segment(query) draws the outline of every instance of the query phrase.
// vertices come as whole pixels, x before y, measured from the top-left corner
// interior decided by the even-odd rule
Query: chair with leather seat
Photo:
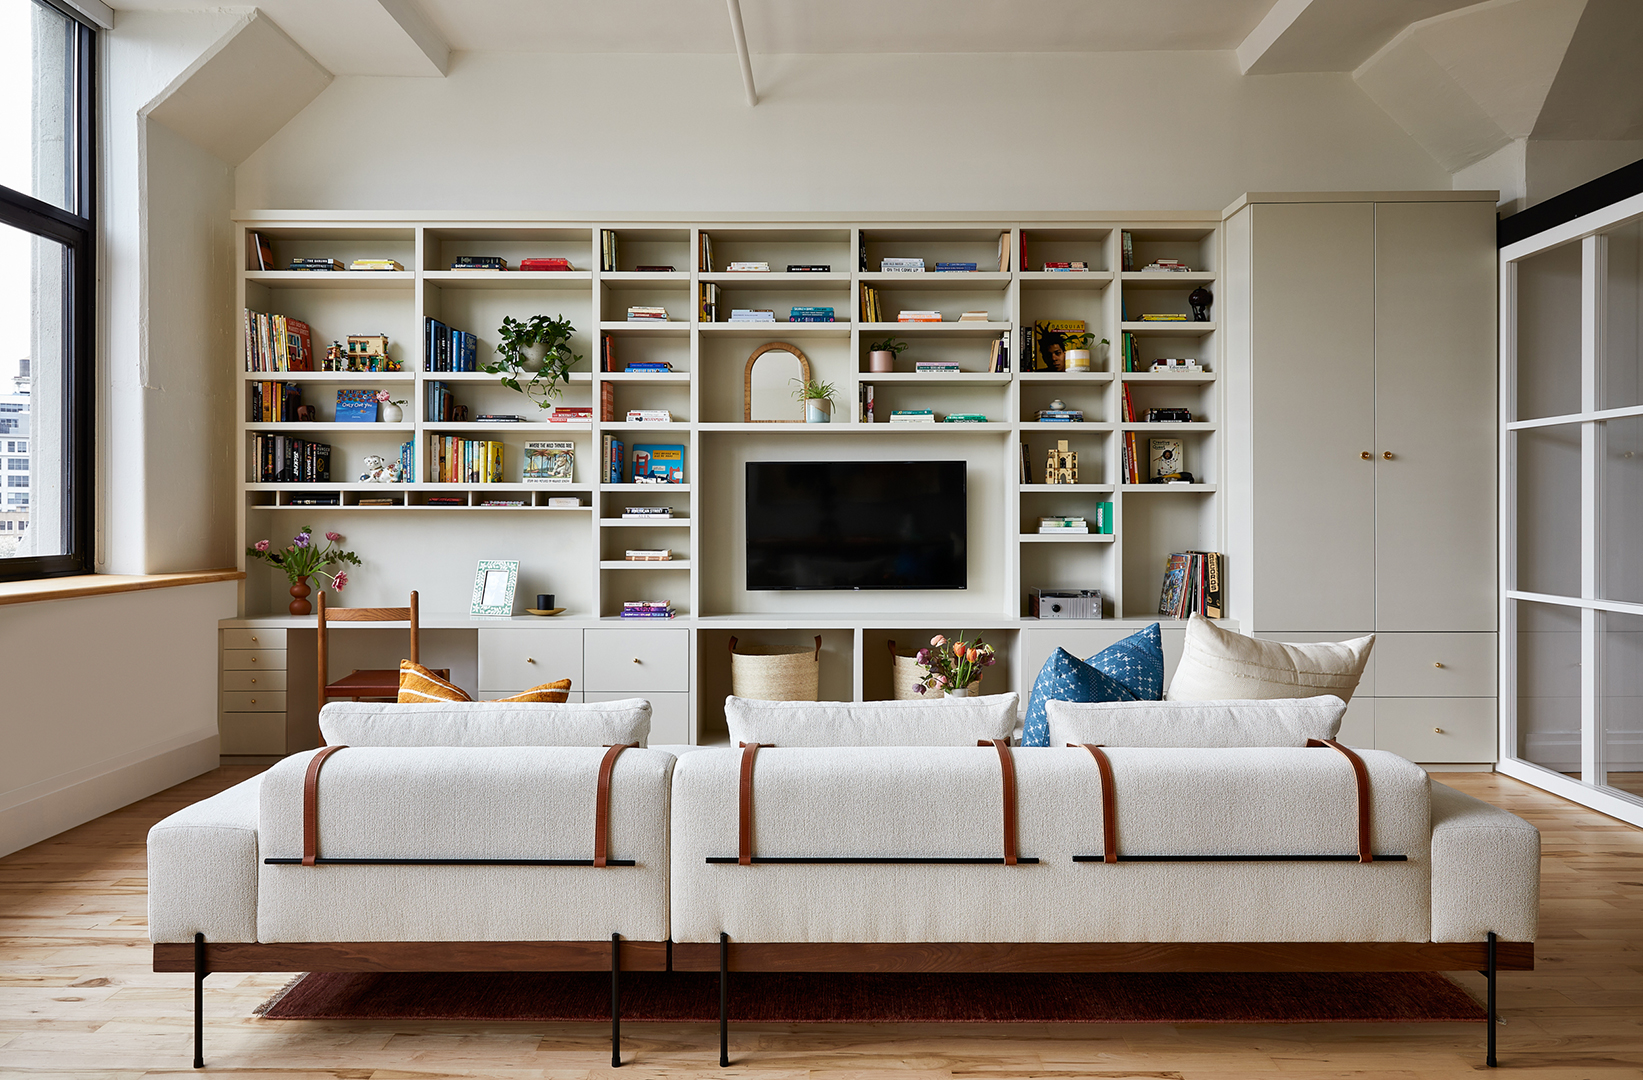
[[[410,634],[409,660],[419,664],[418,592],[411,591],[408,607],[384,608],[328,608],[325,601],[325,593],[322,589],[318,594],[317,617],[319,705],[323,706],[330,698],[346,698],[356,701],[369,698],[397,700],[400,675],[399,669],[358,669],[332,683],[328,679],[328,622],[347,622],[408,621]],[[450,677],[447,669],[436,672],[443,678]]]

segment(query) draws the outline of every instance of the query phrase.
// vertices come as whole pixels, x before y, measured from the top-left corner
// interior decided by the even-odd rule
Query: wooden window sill
[[[243,571],[231,568],[180,573],[145,575],[90,574],[0,583],[0,605],[5,605],[185,586],[224,581],[242,580],[245,576]]]

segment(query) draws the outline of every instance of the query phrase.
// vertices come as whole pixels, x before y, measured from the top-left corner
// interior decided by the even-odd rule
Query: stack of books
[[[557,406],[548,417],[549,423],[591,423],[593,416],[593,410],[591,406]]]
[[[478,270],[491,271],[504,271],[508,269],[507,262],[504,258],[493,256],[460,256],[455,259],[450,266],[450,270],[474,271]]]
[[[1056,261],[1044,263],[1042,269],[1046,272],[1087,272],[1088,267],[1086,262],[1078,261]]]
[[[890,424],[936,424],[936,418],[932,409],[905,409],[893,411],[890,418]]]
[[[619,260],[618,237],[614,230],[602,229],[600,238],[601,242],[601,263],[600,268],[602,272],[616,272],[619,268]]]
[[[958,321],[963,322],[967,321],[974,322],[985,322],[989,321],[989,313],[983,310],[981,311],[966,311],[960,314]]]
[[[880,271],[884,273],[923,273],[925,269],[924,260],[920,258],[898,258],[889,257],[881,259]]]
[[[404,267],[394,259],[354,259],[349,268],[354,271],[403,271]]]
[[[858,388],[858,422],[870,424],[874,422],[875,398],[875,389],[872,383],[859,383]]]
[[[245,309],[245,370],[254,372],[313,371],[313,360],[310,328],[305,322],[280,315],[260,313]]]
[[[633,409],[626,413],[626,423],[668,423],[672,421],[671,412],[667,410],[655,410]]]
[[[331,445],[285,436],[259,432],[254,435],[252,451],[254,466],[259,482],[265,483],[308,482],[330,482]]]
[[[987,423],[988,419],[985,414],[975,413],[948,413],[943,418],[942,423]]]
[[[959,374],[962,370],[958,363],[945,361],[916,361],[915,366],[915,372],[923,374]]]
[[[936,267],[936,272],[974,272],[978,269],[975,262],[937,262]]]
[[[1194,358],[1159,358],[1154,361],[1151,368],[1152,372],[1172,372],[1181,373],[1198,372],[1203,370],[1198,360]]]
[[[424,343],[425,371],[472,372],[477,370],[478,337],[472,333],[455,329],[432,317],[425,317]]]
[[[673,516],[673,508],[668,506],[630,506],[624,508],[622,516],[624,520],[654,521],[661,520],[670,520]]]
[[[443,483],[500,483],[503,479],[503,443],[496,441],[471,440],[453,437],[435,437],[429,441],[433,481]]]
[[[1222,616],[1222,555],[1217,552],[1190,551],[1170,554],[1166,564],[1158,614],[1183,620],[1195,612],[1213,619]]]
[[[547,257],[540,258],[525,258],[520,261],[519,270],[523,272],[570,272],[573,268],[568,259]]]
[[[1078,423],[1084,421],[1084,414],[1081,409],[1042,409],[1037,412],[1036,417],[1038,422],[1055,422]]]
[[[525,423],[525,417],[515,414],[481,414],[475,418],[475,423]]]
[[[1039,518],[1038,534],[1086,534],[1090,532],[1087,521],[1084,517],[1076,516],[1060,517],[1044,516]]]
[[[1009,363],[1009,333],[1005,332],[996,340],[991,343],[988,370],[995,373],[1006,373],[1010,370]]]
[[[345,265],[339,260],[326,257],[303,257],[292,259],[289,266],[291,271],[341,271],[346,269]]]
[[[931,310],[900,310],[898,314],[898,322],[929,322],[938,323],[942,321],[942,317],[939,311]]]
[[[674,618],[675,612],[670,601],[630,601],[624,602],[621,614],[621,618]]]
[[[830,306],[795,306],[790,309],[789,322],[835,322],[835,309]]]
[[[662,549],[625,549],[625,561],[672,561],[671,549],[664,548]]]
[[[720,293],[720,287],[713,283],[700,283],[699,288],[699,307],[698,318],[700,322],[707,323],[716,322]]]
[[[770,272],[770,264],[766,261],[731,261],[726,268],[727,272]]]
[[[733,309],[729,321],[733,323],[748,323],[752,322],[767,323],[775,322],[773,310],[763,309]]]
[[[1184,314],[1142,314],[1139,321],[1148,322],[1184,322],[1188,321],[1188,316]]]
[[[295,383],[252,382],[250,392],[250,406],[248,418],[251,422],[274,423],[295,422],[302,403],[301,386]]]
[[[1191,268],[1177,260],[1160,258],[1144,267],[1142,272],[1191,272]]]
[[[831,269],[830,264],[823,264],[810,263],[806,264],[787,264],[786,269],[787,273],[829,273]]]
[[[627,308],[627,321],[667,321],[668,315],[665,307],[657,306],[634,305]]]
[[[637,361],[628,363],[622,369],[627,373],[644,373],[649,374],[668,373],[673,370],[670,362],[662,361]]]
[[[861,289],[861,318],[863,322],[875,323],[884,321],[878,290],[864,285]]]
[[[524,507],[526,504],[524,500],[483,500],[478,505],[483,507],[494,508],[507,508]]]

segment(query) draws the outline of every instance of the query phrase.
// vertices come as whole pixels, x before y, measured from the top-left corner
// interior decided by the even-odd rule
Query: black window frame
[[[63,317],[66,368],[64,394],[62,477],[65,553],[0,559],[0,581],[20,581],[94,572],[96,300],[96,157],[95,153],[96,29],[71,17],[74,40],[72,174],[72,209],[65,209],[0,184],[0,223],[63,245],[67,262]],[[31,520],[38,507],[31,505]]]

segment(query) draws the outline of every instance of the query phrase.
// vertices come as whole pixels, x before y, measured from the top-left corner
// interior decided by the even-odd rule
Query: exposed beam
[[[739,0],[727,0],[732,31],[738,54],[747,102],[750,107],[757,106],[758,100],[740,6]]]
[[[414,0],[376,0],[383,9],[407,35],[432,65],[439,76],[448,74],[450,59],[450,46]]]
[[[1313,0],[1278,0],[1237,48],[1236,52],[1241,74],[1248,74],[1252,68],[1294,23]]]

